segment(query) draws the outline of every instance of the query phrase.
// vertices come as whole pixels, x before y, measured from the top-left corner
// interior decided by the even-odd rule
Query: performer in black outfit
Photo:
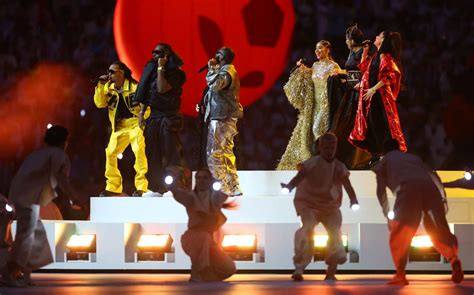
[[[167,191],[164,182],[165,171],[166,167],[173,166],[186,167],[181,140],[178,133],[182,129],[183,123],[182,115],[180,111],[181,101],[182,87],[186,80],[185,72],[180,68],[183,64],[181,58],[174,52],[169,44],[163,43],[159,43],[152,52],[153,57],[145,66],[135,97],[135,101],[139,102],[141,106],[139,118],[140,125],[145,127],[144,133],[145,137],[146,153],[148,161],[148,169],[147,178],[149,181],[149,189],[153,191],[162,194]],[[151,113],[145,124],[143,116],[148,104],[151,109]]]
[[[336,69],[328,80],[328,95],[330,107],[329,122],[329,128],[338,138],[338,148],[336,156],[339,159],[350,169],[363,168],[371,158],[371,154],[353,146],[347,139],[353,127],[356,114],[359,94],[359,85],[361,73],[358,67],[362,57],[364,37],[363,32],[355,25],[346,29],[346,43],[350,51],[349,55],[346,61],[344,69]],[[376,48],[371,44],[369,54],[374,54]]]

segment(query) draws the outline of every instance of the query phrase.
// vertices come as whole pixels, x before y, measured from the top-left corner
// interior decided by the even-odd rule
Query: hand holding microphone
[[[109,75],[102,75],[98,78],[98,82],[102,84],[105,84],[109,79]]]
[[[298,68],[303,65],[304,67],[306,63],[306,59],[304,58],[302,58],[297,61],[295,66],[290,70],[290,74],[292,73]]]

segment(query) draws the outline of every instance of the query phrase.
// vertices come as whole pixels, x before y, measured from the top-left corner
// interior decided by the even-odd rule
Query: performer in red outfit
[[[354,127],[349,137],[349,141],[355,146],[370,152],[375,159],[381,156],[384,143],[392,138],[398,141],[401,151],[405,152],[407,149],[403,133],[400,124],[396,102],[400,88],[401,80],[400,60],[401,46],[401,35],[397,32],[384,31],[375,38],[374,44],[379,51],[372,57],[368,57],[368,46],[365,47],[362,59],[359,67],[363,74],[360,84],[360,93],[357,112]]]

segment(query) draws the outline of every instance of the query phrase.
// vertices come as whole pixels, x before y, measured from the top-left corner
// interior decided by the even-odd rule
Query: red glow
[[[195,115],[195,104],[200,100],[204,82],[204,73],[197,75],[197,71],[213,55],[215,50],[224,45],[233,48],[236,53],[235,65],[242,81],[241,102],[245,106],[255,102],[271,88],[287,64],[286,58],[294,23],[294,14],[292,1],[284,0],[253,0],[241,1],[203,0],[174,1],[156,0],[118,0],[115,10],[114,21],[114,31],[116,46],[120,59],[132,69],[135,78],[139,78],[145,64],[151,57],[150,53],[157,43],[164,42],[171,44],[174,49],[183,59],[185,63],[183,67],[187,75],[187,81],[184,88],[182,110],[186,115]]]
[[[0,126],[0,137],[2,140],[0,158],[9,158],[15,156],[21,157],[32,149],[39,146],[42,142],[47,123],[69,125],[66,123],[73,119],[72,110],[72,106],[75,102],[75,98],[73,89],[74,85],[80,81],[77,77],[77,71],[70,66],[49,64],[40,64],[32,71],[19,78],[14,86],[4,93],[0,99],[2,103],[0,107],[0,114],[3,123]]]

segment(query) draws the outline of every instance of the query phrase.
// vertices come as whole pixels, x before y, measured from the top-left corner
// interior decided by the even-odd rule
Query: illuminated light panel
[[[225,248],[229,247],[248,248],[255,247],[256,245],[256,235],[224,235],[224,240],[223,238],[222,246]]]
[[[314,244],[315,248],[321,248],[326,247],[328,239],[328,235],[314,235]],[[346,247],[347,247],[348,243],[348,235],[343,235],[341,236],[342,238],[343,246]]]
[[[254,255],[257,251],[257,240],[256,235],[225,235],[222,242],[222,246],[225,252],[229,254],[232,259],[236,261],[254,261]]]
[[[151,249],[161,249],[166,250],[170,247],[172,243],[172,239],[170,235],[168,234],[155,234],[151,235],[141,235],[141,236],[137,245],[137,246],[140,250]]]
[[[429,236],[427,235],[420,235],[413,237],[413,238],[411,242],[411,246],[416,248],[420,248],[433,247],[433,244]]]
[[[76,248],[87,248],[91,247],[93,242],[95,238],[95,235],[72,235],[68,242],[66,246],[71,249]]]

